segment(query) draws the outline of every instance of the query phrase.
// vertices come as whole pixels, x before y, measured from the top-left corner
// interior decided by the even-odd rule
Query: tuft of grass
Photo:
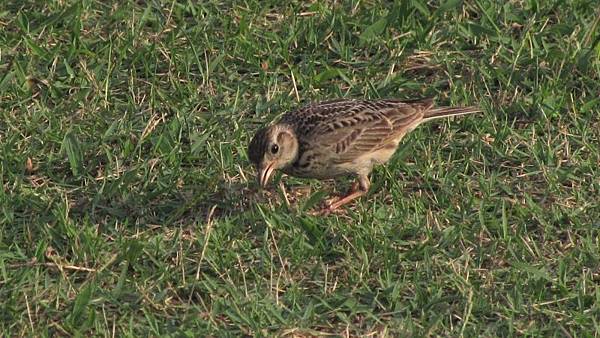
[[[548,2],[446,1],[440,4],[418,0],[387,3],[357,1],[324,3],[263,1],[133,2],[106,4],[96,1],[8,1],[0,3],[0,299],[0,329],[5,336],[96,335],[265,335],[303,336],[328,334],[410,336],[433,335],[587,335],[600,332],[600,98],[600,14],[594,1]],[[389,165],[373,172],[371,193],[338,215],[316,217],[305,213],[331,192],[344,190],[348,181],[324,182],[283,177],[286,193],[275,187],[259,193],[244,150],[256,127],[305,102],[341,97],[412,98],[434,95],[440,104],[479,104],[485,114],[427,124],[411,133]]]

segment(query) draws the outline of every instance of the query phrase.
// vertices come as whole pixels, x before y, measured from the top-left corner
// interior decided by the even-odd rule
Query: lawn
[[[327,2],[231,1],[4,1],[0,3],[0,325],[1,336],[239,336],[373,335],[378,336],[600,336],[600,13],[597,0],[333,1]],[[285,112],[305,103],[342,97],[412,99],[432,96],[441,105],[479,105],[484,113],[427,123],[408,135],[388,165],[373,171],[371,192],[336,215],[316,216],[311,213],[327,196],[346,191],[352,180],[321,181],[278,176],[265,192],[259,190],[245,150],[255,130]]]

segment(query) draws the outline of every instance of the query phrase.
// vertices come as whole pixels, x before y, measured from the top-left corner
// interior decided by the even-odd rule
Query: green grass
[[[598,336],[600,329],[600,16],[595,0],[549,1],[405,1],[393,2],[363,1],[283,5],[276,1],[137,1],[8,1],[0,2],[0,328],[4,336],[125,335],[290,335],[335,334],[508,336],[519,335]],[[245,149],[256,128],[301,103],[339,97],[410,98],[435,96],[440,104],[479,104],[485,114],[429,123],[411,133],[388,166],[374,170],[370,195],[349,206],[344,214],[317,218],[305,212],[330,193],[344,191],[351,181],[343,179],[337,184],[283,177],[290,204],[276,183],[265,193],[258,191]]]

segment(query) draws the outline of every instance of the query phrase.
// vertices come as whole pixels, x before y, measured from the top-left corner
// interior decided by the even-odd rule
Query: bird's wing
[[[339,112],[335,117],[322,122],[312,133],[313,142],[323,147],[328,147],[332,154],[332,161],[339,163],[349,162],[363,155],[377,150],[389,144],[391,140],[397,139],[417,125],[423,118],[423,113],[426,107],[422,105],[394,101],[384,100],[372,102],[359,102],[346,112]]]

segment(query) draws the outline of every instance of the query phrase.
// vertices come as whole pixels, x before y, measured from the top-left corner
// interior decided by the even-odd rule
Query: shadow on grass
[[[93,223],[110,225],[115,222],[151,226],[170,226],[186,224],[197,222],[204,222],[209,218],[213,219],[241,214],[251,207],[251,200],[255,194],[246,184],[221,182],[212,187],[200,186],[186,186],[178,189],[174,188],[158,193],[150,191],[142,191],[125,196],[111,197],[102,196],[95,199],[81,198],[73,204],[71,218],[83,218],[88,217]]]

